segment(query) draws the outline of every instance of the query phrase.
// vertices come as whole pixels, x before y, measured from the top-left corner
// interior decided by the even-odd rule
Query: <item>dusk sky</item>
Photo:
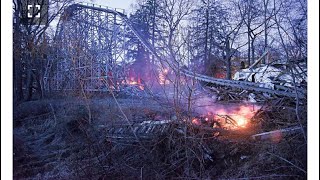
[[[87,2],[95,4],[107,6],[113,8],[120,8],[125,9],[126,12],[131,12],[131,4],[132,4],[137,0],[85,0],[86,3]],[[84,1],[78,1],[80,2],[84,2]]]

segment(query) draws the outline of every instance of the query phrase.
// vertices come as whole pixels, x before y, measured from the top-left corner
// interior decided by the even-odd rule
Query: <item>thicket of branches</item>
[[[145,33],[145,38],[151,42],[159,49],[161,53],[165,53],[181,63],[196,68],[199,72],[210,74],[210,68],[215,65],[217,69],[224,68],[227,73],[226,78],[230,79],[231,75],[232,57],[241,57],[244,59],[246,66],[250,66],[259,57],[266,51],[270,51],[269,62],[279,60],[284,62],[295,61],[306,61],[307,53],[307,40],[306,36],[307,30],[306,22],[307,18],[306,1],[283,1],[279,0],[243,1],[232,1],[224,2],[209,0],[196,1],[192,0],[184,1],[162,0],[150,1],[139,1],[133,14],[131,20],[136,27],[142,28],[141,32]],[[206,70],[203,66],[210,67]],[[286,49],[290,51],[286,54]]]
[[[307,135],[291,137],[278,146],[274,144],[254,144],[248,141],[242,142],[219,141],[211,134],[208,138],[191,124],[196,84],[194,79],[186,80],[180,70],[185,68],[198,73],[215,76],[221,72],[226,74],[224,78],[231,79],[235,67],[240,58],[248,68],[265,50],[270,52],[262,62],[270,64],[279,60],[288,66],[287,72],[293,77],[293,87],[297,89],[295,80],[306,75],[305,70],[299,66],[303,63],[307,63],[307,17],[306,0],[232,0],[227,2],[215,0],[138,0],[134,7],[134,11],[129,17],[129,21],[139,34],[155,48],[160,57],[155,57],[131,31],[127,33],[128,40],[126,46],[128,51],[125,55],[125,63],[139,62],[144,69],[139,72],[144,79],[153,75],[158,78],[158,70],[170,69],[172,75],[168,79],[171,85],[162,87],[175,120],[179,120],[183,125],[170,131],[164,139],[153,141],[151,145],[143,145],[135,135],[137,143],[126,145],[104,139],[102,131],[96,130],[92,123],[100,112],[100,107],[92,110],[89,92],[85,92],[84,83],[80,76],[74,78],[85,100],[81,109],[72,109],[74,105],[66,105],[58,111],[71,111],[64,114],[54,114],[59,105],[54,107],[50,104],[50,111],[52,118],[47,121],[62,124],[58,132],[64,132],[52,138],[70,139],[79,141],[88,140],[85,144],[76,151],[70,150],[69,155],[81,152],[77,158],[82,160],[86,157],[90,160],[83,165],[70,160],[74,169],[73,176],[89,178],[94,171],[96,177],[104,178],[110,176],[141,178],[155,177],[159,179],[174,177],[181,178],[207,178],[211,177],[236,178],[261,175],[262,170],[256,167],[263,165],[271,169],[266,178],[285,178],[294,176],[298,178],[306,176],[304,156]],[[21,21],[21,1],[17,0],[13,2],[14,18],[14,65],[14,97],[16,102],[27,101],[45,96],[44,83],[44,75],[47,67],[46,63],[51,58],[56,64],[60,59],[59,54],[63,54],[61,47],[62,43],[54,38],[57,32],[54,25],[68,5],[72,4],[73,0],[50,0],[49,22],[44,25],[28,25]],[[261,117],[262,121],[268,118],[269,123],[262,122],[262,131],[280,127],[278,120],[286,124],[298,124],[304,128],[306,124],[306,104],[305,99],[296,98],[295,102],[281,99],[280,107],[269,105],[274,108]],[[71,60],[76,59],[85,63],[93,58],[101,58],[100,61],[109,60],[114,64],[116,60],[107,58],[109,51],[90,51],[85,44],[85,37],[73,37],[73,39],[64,39],[69,46]],[[125,120],[131,126],[130,117],[143,114],[140,109],[135,111],[118,101],[114,92],[110,91],[113,104],[103,108],[111,112],[104,117]],[[53,128],[43,129],[44,136],[56,132],[56,124]],[[27,135],[32,137],[33,130],[20,132],[22,136]],[[301,151],[290,148],[300,144]],[[68,26],[70,37],[73,35],[72,26]],[[92,166],[94,157],[98,159],[96,166]],[[112,48],[110,44],[99,44],[103,47]],[[25,128],[34,124],[25,124],[18,118]],[[277,169],[270,168],[276,161]],[[102,82],[110,86],[109,79]],[[241,174],[242,170],[249,174]],[[165,88],[171,88],[170,93]],[[274,117],[275,111],[279,117]],[[247,166],[251,169],[241,169]],[[247,162],[241,158],[251,160]],[[281,174],[284,168],[286,173]],[[290,105],[284,104],[290,101]],[[59,140],[53,142],[59,144]],[[47,145],[51,147],[50,141]],[[81,115],[82,110],[85,115]],[[81,136],[75,132],[80,132]]]
[[[134,27],[139,30],[143,37],[153,45],[157,51],[173,66],[178,67],[187,66],[195,71],[209,75],[214,75],[221,71],[226,73],[225,78],[231,79],[234,67],[237,63],[234,58],[241,58],[245,66],[249,66],[264,52],[269,50],[269,55],[263,60],[268,63],[280,60],[285,63],[290,64],[306,63],[307,55],[307,4],[305,0],[292,0],[288,1],[278,0],[267,0],[251,1],[234,0],[226,2],[211,0],[138,0],[134,7],[134,11],[130,16],[130,20]],[[73,2],[69,0],[61,1],[50,0],[49,22],[45,25],[32,25],[24,24],[21,20],[21,0],[13,1],[14,27],[14,92],[16,101],[29,100],[34,96],[38,98],[43,96],[43,78],[46,60],[54,57],[56,47],[54,47],[55,25],[64,9]],[[129,35],[127,61],[142,61],[160,64],[156,59],[129,31]]]

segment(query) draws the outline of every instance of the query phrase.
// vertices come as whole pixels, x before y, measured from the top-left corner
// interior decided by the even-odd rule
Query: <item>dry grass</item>
[[[92,115],[92,122],[89,124],[88,117],[87,104],[80,99],[71,98],[28,102],[16,108],[15,123],[20,122],[14,128],[14,179],[24,178],[39,179],[114,179],[306,179],[306,144],[300,134],[284,137],[277,142],[260,142],[243,139],[232,139],[216,137],[202,133],[190,124],[186,123],[172,125],[170,130],[165,135],[146,140],[141,139],[139,143],[135,141],[120,141],[106,137],[105,129],[98,128],[98,125],[112,125],[126,123],[112,98],[96,99],[90,99],[89,104]],[[119,98],[117,102],[121,105],[122,110],[133,123],[140,122],[145,119],[154,119],[158,116],[169,119],[173,112],[160,106],[154,102]],[[275,107],[257,114],[256,119],[261,131],[287,126],[296,122],[289,110],[285,108],[282,112]],[[27,113],[31,109],[33,113]]]

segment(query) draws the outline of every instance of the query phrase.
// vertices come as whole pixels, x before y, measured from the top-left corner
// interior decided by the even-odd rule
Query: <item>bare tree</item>
[[[14,58],[15,85],[15,89],[17,96],[17,101],[24,99],[22,88],[23,88],[22,77],[23,74],[22,69],[25,68],[26,78],[27,79],[25,85],[26,90],[26,94],[25,99],[29,101],[32,97],[34,87],[33,85],[34,81],[36,83],[37,91],[41,98],[42,94],[42,80],[43,74],[42,70],[43,64],[43,59],[45,55],[43,51],[44,50],[42,45],[46,40],[46,31],[50,26],[51,23],[59,16],[66,6],[74,1],[71,0],[65,0],[61,1],[55,0],[50,0],[48,5],[49,9],[47,13],[42,15],[38,21],[34,13],[30,19],[22,19],[25,8],[29,1],[13,0],[14,22],[14,51],[16,52]],[[44,5],[46,1],[42,0],[40,5]],[[43,18],[48,17],[47,21]],[[22,62],[24,63],[24,67],[22,67]]]

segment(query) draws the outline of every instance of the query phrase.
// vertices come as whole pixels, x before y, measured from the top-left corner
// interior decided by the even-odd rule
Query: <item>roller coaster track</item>
[[[306,95],[306,90],[298,88],[295,89],[284,86],[278,85],[274,85],[274,88],[272,89],[264,87],[264,84],[244,81],[228,80],[215,78],[192,72],[186,69],[174,69],[174,70],[182,73],[187,77],[196,79],[196,80],[212,84],[212,85],[223,86],[251,91],[256,92],[267,93],[271,95],[283,96],[293,98],[304,98]],[[86,8],[94,10],[112,13],[117,14],[123,21],[135,36],[150,53],[161,62],[165,59],[160,56],[150,42],[143,37],[130,21],[125,14],[112,9],[108,9],[97,6],[92,6],[80,4],[74,4],[68,7],[69,13],[79,8]],[[175,65],[171,67],[176,67]]]
[[[298,88],[297,89],[297,90],[284,86],[278,85],[274,85],[274,89],[267,88],[263,87],[264,85],[265,84],[245,81],[241,81],[231,80],[221,79],[210,77],[185,70],[182,70],[183,74],[191,78],[194,78],[198,80],[216,85],[223,86],[228,86],[233,88],[237,88],[245,90],[259,92],[266,93],[274,95],[283,96],[294,98],[298,97],[299,98],[303,98],[305,95],[306,91],[302,89]]]

